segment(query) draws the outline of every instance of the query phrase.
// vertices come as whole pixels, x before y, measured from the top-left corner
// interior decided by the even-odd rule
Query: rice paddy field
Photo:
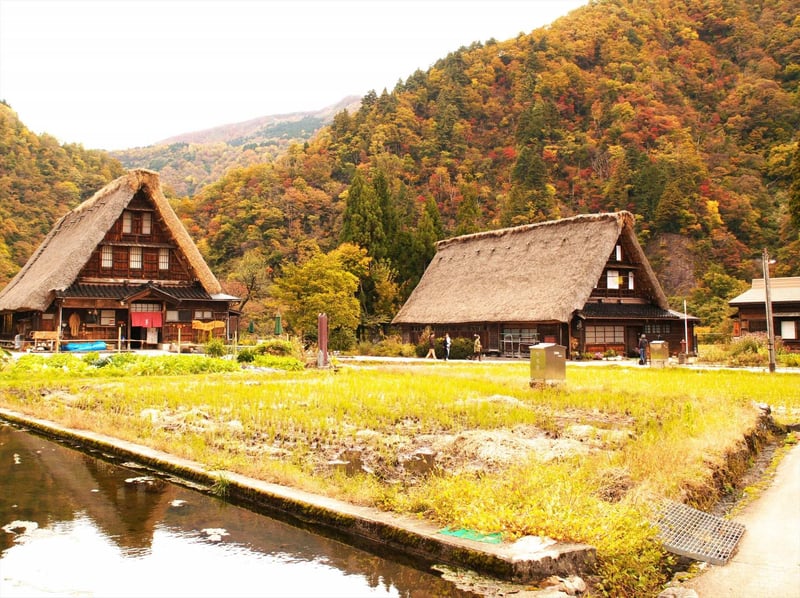
[[[780,427],[800,422],[800,373],[676,367],[659,369],[624,365],[567,365],[566,381],[557,387],[531,388],[528,362],[345,361],[327,370],[281,367],[243,367],[234,361],[201,356],[121,357],[117,361],[71,355],[25,356],[7,362],[0,374],[0,405],[18,412],[153,447],[221,471],[230,471],[398,513],[415,515],[441,525],[497,534],[509,541],[529,534],[597,546],[599,565],[592,589],[597,595],[638,596],[657,591],[668,580],[672,560],[657,541],[651,521],[654,508],[663,497],[708,510],[726,493],[744,497],[758,489],[738,485],[760,445],[794,441]],[[767,405],[775,426],[764,425]]]

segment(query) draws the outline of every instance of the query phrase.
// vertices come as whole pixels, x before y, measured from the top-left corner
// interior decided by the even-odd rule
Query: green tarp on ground
[[[502,542],[502,533],[498,532],[489,534],[485,534],[472,530],[464,529],[462,528],[453,530],[448,527],[439,531],[439,533],[456,537],[494,544],[498,544]]]

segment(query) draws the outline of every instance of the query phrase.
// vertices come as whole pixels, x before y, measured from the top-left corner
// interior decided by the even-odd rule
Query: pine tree
[[[374,189],[366,179],[361,171],[357,171],[348,190],[343,218],[341,237],[342,242],[353,243],[367,250],[370,256],[381,259],[385,254],[385,244],[386,238],[382,222],[382,212]]]

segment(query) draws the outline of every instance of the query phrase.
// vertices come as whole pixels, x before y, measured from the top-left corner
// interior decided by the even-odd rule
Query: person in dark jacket
[[[640,365],[645,365],[647,362],[647,351],[649,344],[645,334],[642,334],[639,340],[638,348],[640,357],[639,362]]]

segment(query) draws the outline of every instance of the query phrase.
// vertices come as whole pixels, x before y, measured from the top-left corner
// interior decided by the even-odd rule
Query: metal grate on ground
[[[744,525],[714,516],[673,501],[664,501],[657,523],[660,530],[659,536],[667,550],[673,553],[717,565],[724,565],[733,555],[737,545],[745,530]]]

